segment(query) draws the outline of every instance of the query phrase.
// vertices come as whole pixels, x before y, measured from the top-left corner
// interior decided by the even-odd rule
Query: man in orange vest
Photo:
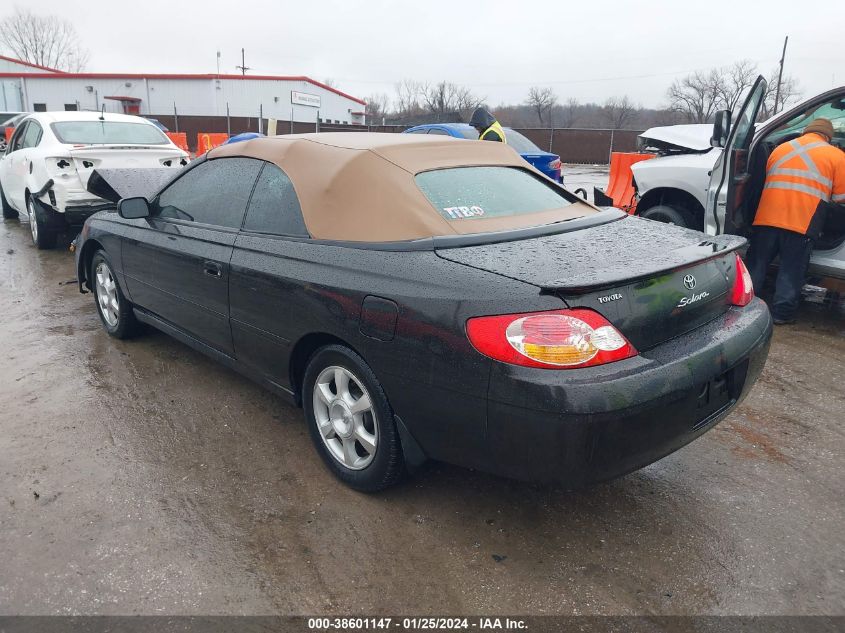
[[[771,311],[775,324],[794,323],[809,261],[815,241],[819,236],[827,212],[845,213],[845,153],[829,143],[835,134],[830,120],[819,118],[807,125],[799,138],[784,143],[775,148],[768,160],[764,187],[755,218],[747,259],[748,268],[755,288],[761,289],[769,266],[777,255],[780,261]]]

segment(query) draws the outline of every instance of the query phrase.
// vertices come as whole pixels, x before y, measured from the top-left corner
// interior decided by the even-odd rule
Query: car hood
[[[710,141],[713,131],[713,124],[688,124],[681,125],[654,127],[647,130],[639,135],[641,149],[672,150],[688,150],[698,152],[710,151],[711,147]]]

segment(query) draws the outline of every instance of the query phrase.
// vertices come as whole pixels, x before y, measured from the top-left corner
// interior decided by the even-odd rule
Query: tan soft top
[[[503,231],[540,225],[587,215],[595,211],[590,205],[577,203],[561,209],[505,217],[450,221],[441,216],[415,183],[414,176],[420,172],[451,167],[478,166],[510,166],[534,171],[514,150],[500,143],[461,140],[449,137],[404,134],[344,132],[278,136],[254,139],[218,147],[208,153],[208,159],[239,156],[256,158],[274,163],[289,175],[299,198],[305,223],[312,237],[317,239],[370,242],[402,241],[452,235]]]

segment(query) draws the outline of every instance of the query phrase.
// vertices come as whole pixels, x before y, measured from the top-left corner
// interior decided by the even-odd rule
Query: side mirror
[[[143,197],[133,197],[119,200],[117,205],[117,209],[119,216],[125,219],[136,219],[145,218],[150,216],[150,207],[148,201]]]
[[[713,127],[713,131],[710,142],[712,147],[725,147],[730,130],[731,120],[731,110],[721,110],[716,113]]]

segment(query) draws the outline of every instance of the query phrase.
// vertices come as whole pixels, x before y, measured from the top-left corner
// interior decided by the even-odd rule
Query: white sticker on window
[[[484,216],[485,212],[483,208],[477,205],[470,206],[463,206],[443,207],[442,214],[448,219],[465,219]]]

